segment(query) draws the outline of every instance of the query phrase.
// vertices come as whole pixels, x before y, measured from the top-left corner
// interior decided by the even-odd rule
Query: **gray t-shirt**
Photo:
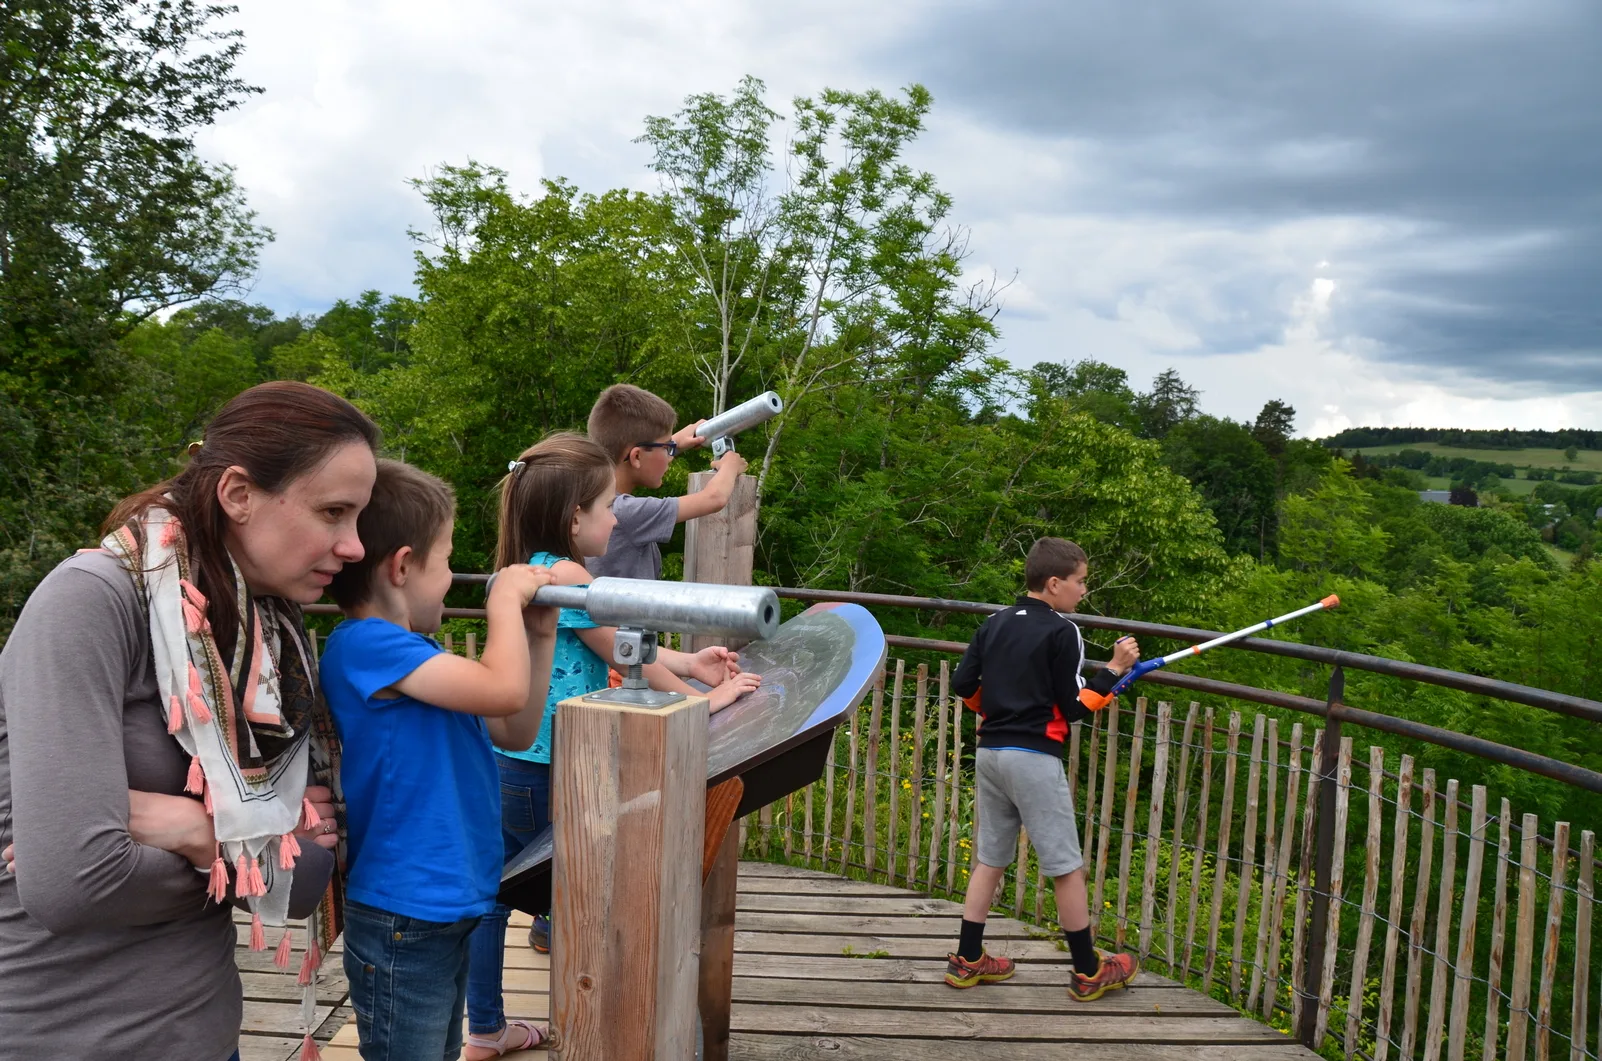
[[[628,494],[618,494],[613,509],[617,522],[611,535],[605,557],[585,557],[584,565],[591,575],[655,580],[661,577],[662,562],[659,545],[670,540],[677,524],[678,498],[638,497]]]
[[[148,619],[129,576],[110,554],[86,552],[61,564],[33,591],[0,655],[0,847],[15,842],[17,875],[0,872],[0,1057],[114,1056],[123,1061],[226,1061],[238,1044],[243,1003],[230,908],[207,902],[206,878],[180,856],[135,842],[128,832],[128,790],[182,794],[189,760],[165,727],[149,640]],[[321,866],[324,885],[333,860],[312,856]]]

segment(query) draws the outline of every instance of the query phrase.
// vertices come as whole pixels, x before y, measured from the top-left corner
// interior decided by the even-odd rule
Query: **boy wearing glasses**
[[[678,451],[698,447],[705,441],[694,434],[701,420],[674,433],[677,413],[667,401],[637,386],[619,383],[601,392],[588,419],[588,435],[617,461],[615,476],[616,498],[613,510],[616,520],[605,556],[584,558],[584,565],[594,577],[608,576],[647,579],[660,579],[662,563],[659,544],[669,541],[678,523],[714,513],[726,507],[739,476],[746,470],[747,461],[733,450],[712,464],[716,474],[703,490],[677,498],[637,497],[635,490],[659,488],[669,464]]]

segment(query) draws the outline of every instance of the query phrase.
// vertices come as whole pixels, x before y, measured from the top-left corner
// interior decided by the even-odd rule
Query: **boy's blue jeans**
[[[463,1041],[462,1014],[468,975],[469,939],[481,918],[439,923],[390,913],[348,900],[345,907],[343,966],[348,980],[364,1061],[453,1061],[460,1056]]]
[[[502,975],[506,928],[511,908],[498,904],[494,910],[483,917],[471,940],[471,959],[467,990],[467,1009],[470,1033],[494,1036],[505,1024],[502,988]],[[550,765],[497,754],[502,800],[502,831],[506,860],[520,853],[549,823]]]

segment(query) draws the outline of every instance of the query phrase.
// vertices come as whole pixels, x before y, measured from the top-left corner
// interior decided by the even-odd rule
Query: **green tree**
[[[1039,362],[1028,370],[1033,393],[1067,400],[1073,407],[1105,423],[1115,424],[1132,431],[1140,430],[1140,421],[1135,412],[1136,394],[1129,386],[1127,373],[1109,364],[1089,359],[1070,362]]]
[[[1274,551],[1277,519],[1276,465],[1252,431],[1231,421],[1203,415],[1177,423],[1161,443],[1166,464],[1191,482],[1206,501],[1231,552],[1248,553],[1262,559]]]
[[[1169,368],[1154,378],[1151,391],[1136,397],[1135,410],[1142,424],[1144,437],[1162,439],[1177,425],[1197,415],[1200,392],[1186,385],[1175,369]]]
[[[1278,458],[1283,454],[1292,435],[1296,413],[1292,406],[1279,400],[1271,400],[1261,409],[1251,429],[1252,436],[1271,457]]]
[[[268,233],[256,224],[229,172],[201,161],[192,146],[195,134],[254,91],[232,74],[242,46],[237,33],[218,26],[231,9],[178,0],[20,0],[0,7],[6,61],[0,67],[0,420],[5,426],[0,476],[0,635],[36,580],[58,560],[93,538],[94,527],[116,497],[169,468],[165,454],[153,452],[142,424],[117,418],[153,380],[150,367],[120,357],[118,343],[137,323],[162,309],[240,286]]]

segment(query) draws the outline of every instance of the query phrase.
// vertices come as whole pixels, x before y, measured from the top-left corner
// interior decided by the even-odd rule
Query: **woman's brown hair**
[[[527,561],[535,553],[548,552],[583,563],[583,557],[575,556],[576,545],[571,535],[575,512],[592,504],[614,482],[615,463],[599,445],[578,433],[555,433],[524,451],[501,483],[496,569]]]
[[[280,494],[292,480],[315,469],[341,445],[360,441],[376,451],[381,436],[378,427],[350,402],[325,390],[292,380],[259,384],[240,393],[224,405],[207,425],[204,440],[178,475],[119,502],[105,523],[106,533],[154,507],[165,507],[177,517],[184,530],[198,587],[210,603],[210,621],[225,659],[231,653],[239,619],[233,570],[224,539],[228,521],[216,495],[219,479],[229,467],[240,466],[258,488]]]

